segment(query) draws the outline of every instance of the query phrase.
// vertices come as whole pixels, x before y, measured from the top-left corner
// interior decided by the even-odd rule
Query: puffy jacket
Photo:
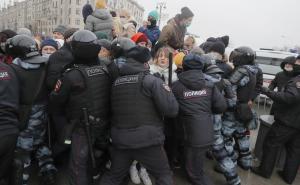
[[[187,29],[179,25],[179,22],[177,17],[173,18],[175,19],[170,20],[170,22],[163,28],[158,41],[160,43],[166,44],[176,50],[179,49],[183,49],[184,43],[184,39]]]
[[[183,72],[179,76],[179,80],[173,84],[173,90],[174,94],[178,101],[180,106],[179,113],[179,122],[183,125],[184,131],[184,139],[186,144],[193,147],[200,147],[207,146],[213,143],[214,141],[213,119],[212,116],[214,114],[219,114],[225,111],[227,107],[225,98],[224,97],[213,83],[206,81],[204,76],[201,71],[197,70],[192,70]]]
[[[150,27],[149,26],[146,28],[142,27],[137,31],[140,32],[141,32],[147,35],[148,39],[151,41],[153,46],[155,45],[159,38],[161,33],[161,31],[160,31],[158,26]]]
[[[108,35],[109,40],[112,40],[112,33],[113,25],[114,25],[112,17],[110,13],[107,9],[96,9],[92,14],[87,17],[86,23],[84,28],[93,32],[95,32],[100,31]]]

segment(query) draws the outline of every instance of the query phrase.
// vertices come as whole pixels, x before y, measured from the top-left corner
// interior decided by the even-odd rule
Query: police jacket
[[[48,63],[47,71],[47,75],[46,80],[47,88],[51,91],[53,90],[57,81],[61,76],[62,74],[73,61],[74,59],[73,54],[72,56],[70,45],[67,43],[65,43],[61,48],[50,56]]]
[[[287,84],[282,92],[277,92],[271,91],[266,94],[268,96],[277,104],[276,108],[274,111],[275,120],[278,120],[283,124],[287,126],[295,128],[300,130],[300,75],[298,75],[290,80]]]
[[[184,129],[184,139],[186,144],[193,147],[201,147],[209,145],[214,142],[214,134],[213,125],[212,114],[219,114],[225,111],[227,106],[225,99],[216,86],[212,83],[205,80],[204,76],[201,71],[197,70],[190,70],[184,72],[179,75],[179,80],[175,82],[172,89],[180,105],[178,118]]]
[[[0,62],[0,137],[12,134],[17,134],[18,132],[18,121],[19,101],[19,90],[18,79],[13,69],[8,66],[7,64]]]
[[[120,68],[120,76],[114,83],[112,89],[112,125],[111,132],[112,144],[117,147],[127,149],[140,148],[164,144],[164,132],[163,117],[176,117],[178,110],[178,104],[173,94],[168,86],[160,79],[150,74],[148,69],[145,68],[143,64],[133,59],[129,58]]]
[[[74,64],[71,68],[67,69],[61,78],[56,83],[54,91],[52,91],[50,97],[51,105],[55,107],[65,107],[66,111],[66,115],[69,122],[74,121],[82,122],[84,120],[83,113],[83,108],[87,109],[91,124],[96,125],[104,124],[103,121],[106,123],[108,122],[110,99],[111,80],[105,67],[105,66],[95,63],[93,64]]]
[[[256,90],[256,75],[258,71],[258,70],[255,66],[245,65],[244,66],[240,66],[236,68],[230,77],[229,80],[233,86],[234,85],[237,86],[237,103],[248,103],[253,98],[253,94],[255,94]]]

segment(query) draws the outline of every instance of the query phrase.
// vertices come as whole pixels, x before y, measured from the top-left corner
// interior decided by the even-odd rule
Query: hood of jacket
[[[103,20],[107,20],[112,19],[111,16],[110,12],[106,9],[96,9],[92,14],[93,16],[99,19]]]
[[[206,84],[206,82],[203,72],[199,70],[187,70],[189,71],[185,71],[180,74],[179,75],[178,77],[180,82],[186,87],[191,90],[200,90],[204,88]]]

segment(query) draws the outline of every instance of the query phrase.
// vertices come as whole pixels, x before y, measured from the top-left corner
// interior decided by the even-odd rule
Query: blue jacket
[[[159,38],[161,31],[160,31],[158,26],[154,26],[156,27],[153,27],[149,28],[151,27],[145,28],[143,27],[139,28],[138,32],[140,32],[146,34],[149,40],[151,41],[153,46],[155,45]]]

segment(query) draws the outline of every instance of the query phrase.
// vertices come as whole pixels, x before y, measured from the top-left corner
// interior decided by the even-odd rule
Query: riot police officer
[[[222,132],[224,137],[226,148],[228,153],[232,158],[235,163],[237,161],[238,165],[245,170],[249,170],[252,164],[252,158],[250,150],[250,138],[248,128],[248,124],[252,121],[253,117],[253,113],[248,103],[251,102],[256,90],[256,77],[258,70],[254,64],[255,56],[255,52],[251,48],[247,47],[239,47],[234,50],[230,55],[230,59],[235,67],[234,71],[230,77],[229,80],[233,86],[234,90],[236,91],[237,101],[234,111],[228,111],[224,114],[223,119],[223,125]],[[234,147],[234,139],[235,141],[236,147]],[[237,147],[237,151],[233,150]]]
[[[168,86],[160,79],[150,74],[148,62],[151,57],[149,50],[143,47],[135,46],[127,51],[125,55],[124,62],[120,66],[119,73],[120,75],[114,83],[112,89],[112,119],[111,136],[112,142],[111,155],[112,165],[110,170],[103,177],[100,184],[107,185],[118,185],[122,183],[123,178],[127,175],[131,164],[135,160],[140,162],[156,180],[156,184],[161,185],[169,185],[173,184],[172,175],[163,146],[164,141],[163,116],[172,117],[177,116],[178,106],[176,99]]]
[[[98,62],[98,54],[100,50],[100,46],[96,42],[97,38],[95,34],[86,30],[82,30],[74,33],[71,43],[72,53],[74,57],[74,63],[72,67],[66,70],[62,77],[57,82],[54,90],[51,94],[51,98],[52,106],[57,107],[62,106],[66,108],[66,118],[69,124],[65,126],[65,133],[64,142],[71,145],[71,154],[69,166],[70,176],[70,183],[75,185],[87,185],[92,183],[92,174],[94,178],[97,172],[96,159],[98,155],[99,159],[105,151],[108,143],[107,129],[109,116],[110,94],[111,80],[108,72],[105,66]]]
[[[203,169],[205,153],[214,142],[214,134],[212,114],[219,114],[225,111],[227,107],[225,99],[216,86],[211,82],[206,80],[202,71],[206,60],[203,56],[193,55],[195,54],[190,54],[184,57],[183,66],[183,71],[179,76],[179,81],[175,82],[173,86],[173,91],[180,105],[179,118],[178,116],[179,122],[183,125],[184,131],[185,155],[185,165],[186,171],[193,185],[200,185],[204,184],[207,185],[213,184],[205,174]]]
[[[16,155],[14,163],[14,180],[13,184],[27,184],[29,177],[29,168],[31,164],[31,155],[34,154],[37,159],[40,170],[40,175],[42,175],[44,184],[55,184],[55,175],[57,170],[53,164],[53,160],[51,156],[51,151],[45,143],[45,137],[47,121],[47,92],[44,83],[47,59],[41,56],[36,45],[36,42],[30,37],[23,35],[18,35],[6,41],[6,52],[14,58],[11,66],[14,70],[19,80],[20,96],[20,110],[19,114],[20,122],[20,129],[21,131],[18,137]]]
[[[215,171],[222,173],[225,177],[229,185],[237,185],[241,182],[240,178],[237,173],[236,163],[233,162],[232,158],[228,155],[224,141],[224,138],[222,132],[223,125],[222,114],[214,114],[213,117],[214,132],[214,136],[215,140],[212,146],[212,155],[217,162],[217,166],[215,166]],[[207,55],[202,55],[208,61],[204,65],[203,71],[205,79],[210,82],[215,84],[218,88],[225,98],[227,102],[227,111],[231,111],[236,104],[236,98],[231,84],[228,79],[222,78],[224,72],[216,65],[211,62],[211,58]]]
[[[0,185],[9,185],[8,180],[10,171],[11,173],[11,166],[13,159],[14,151],[18,134],[18,125],[19,96],[19,84],[18,79],[15,73],[12,68],[11,68],[6,64],[0,61]]]
[[[277,107],[274,112],[275,121],[267,135],[264,141],[263,148],[263,154],[262,161],[259,167],[253,168],[252,169],[253,172],[261,176],[266,178],[270,178],[276,162],[278,151],[284,146],[287,152],[285,164],[283,170],[278,173],[287,184],[292,184],[297,174],[300,164],[300,115],[300,56],[298,56],[296,61],[293,65],[293,78],[284,86],[284,90],[279,92],[272,91],[266,88],[262,88],[262,93],[265,94],[273,100]]]

